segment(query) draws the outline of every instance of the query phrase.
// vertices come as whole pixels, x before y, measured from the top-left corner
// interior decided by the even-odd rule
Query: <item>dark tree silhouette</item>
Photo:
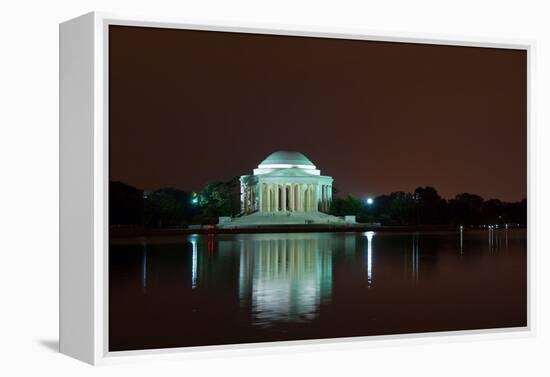
[[[417,202],[418,220],[418,224],[442,224],[447,223],[446,208],[447,204],[446,200],[439,196],[436,189],[432,187],[420,187],[414,190],[414,197]]]
[[[137,226],[143,224],[143,191],[121,182],[115,181],[109,181],[109,221],[110,225],[130,225]]]
[[[455,199],[451,199],[448,204],[448,210],[451,223],[456,224],[478,225],[483,224],[482,210],[483,202],[483,198],[475,194],[464,193],[456,195]]]
[[[462,225],[503,224],[509,223],[526,225],[527,219],[527,199],[515,203],[502,202],[497,199],[484,200],[481,196],[469,193],[462,193],[449,200],[441,198],[434,187],[417,187],[413,192],[394,192],[388,195],[380,195],[370,204],[352,195],[341,198],[334,194],[329,213],[338,216],[354,215],[360,223],[380,223],[384,225]],[[198,195],[173,188],[163,188],[153,192],[146,192],[120,182],[110,182],[109,219],[111,226],[134,226],[157,227],[184,226],[190,224],[217,224],[219,216],[240,216],[240,179],[236,177],[226,182],[210,182]]]
[[[172,188],[164,188],[153,192],[147,193],[144,206],[144,212],[145,226],[150,227],[180,226],[188,224],[193,217],[198,213],[198,209],[194,208],[193,206],[191,193]]]

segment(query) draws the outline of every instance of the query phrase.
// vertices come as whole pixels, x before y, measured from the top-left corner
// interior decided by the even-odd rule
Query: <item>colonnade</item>
[[[320,204],[319,206],[322,211],[328,211],[330,208],[330,204],[332,200],[332,185],[321,185],[319,186],[320,196],[319,194],[320,200]]]
[[[301,211],[306,212],[321,210],[328,210],[332,194],[332,190],[330,185],[307,184],[293,183],[260,183],[258,190],[258,210],[261,212],[297,212]]]

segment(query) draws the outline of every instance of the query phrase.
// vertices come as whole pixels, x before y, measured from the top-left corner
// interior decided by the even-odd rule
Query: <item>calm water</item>
[[[304,339],[526,326],[526,230],[494,230],[487,231],[419,233],[322,233],[217,235],[125,238],[110,240],[110,292],[109,334],[110,350],[123,350]]]

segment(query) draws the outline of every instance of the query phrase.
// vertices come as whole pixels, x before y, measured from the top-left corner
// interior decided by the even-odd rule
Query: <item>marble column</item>
[[[321,185],[321,208],[324,212],[325,208],[325,189],[324,185]]]
[[[290,208],[288,208],[292,211],[294,211],[294,185],[291,183],[289,187],[288,193],[290,194],[290,201],[289,199]]]
[[[326,195],[325,204],[325,211],[328,211],[330,206],[330,193],[329,186],[327,185],[325,185],[325,197]]]
[[[307,190],[307,186],[302,186],[302,209],[305,213],[307,210],[307,205],[308,199]]]
[[[304,211],[309,211],[309,194],[308,187],[309,186],[305,185],[304,192]]]
[[[295,188],[296,196],[296,211],[301,211],[301,202],[300,204],[301,192],[300,187],[297,183]]]
[[[302,185],[300,184],[298,184],[298,196],[299,194],[298,203],[298,211],[303,211],[303,194]]]
[[[296,187],[297,198],[297,202],[296,207],[297,211],[301,211],[301,199],[302,197],[301,188],[299,184],[297,184]]]
[[[320,191],[320,186],[317,184],[315,188],[315,210],[318,211],[319,209]]]
[[[272,187],[270,183],[267,187],[268,198],[267,205],[267,212],[271,212],[272,210]]]
[[[274,184],[275,200],[274,207],[274,211],[277,212],[279,211],[279,205],[280,197],[279,199],[280,193],[280,188],[278,184],[276,184],[275,186]]]
[[[315,198],[315,191],[313,186],[310,186],[310,211],[312,211],[316,208],[314,208]]]
[[[278,208],[278,189],[277,185],[274,184],[273,187],[273,205],[272,212],[277,212]]]
[[[281,196],[282,196],[283,201],[283,205],[281,206],[284,212],[285,211],[287,210],[286,205],[286,183],[282,185],[283,192]]]
[[[324,207],[325,211],[328,211],[329,204],[329,194],[328,185],[324,185],[325,193]]]
[[[313,210],[313,191],[312,186],[308,186],[308,210],[311,211]]]
[[[303,200],[304,211],[309,211],[309,194],[308,187],[309,186],[305,185],[304,190],[304,202]]]
[[[325,185],[321,185],[322,189],[322,195],[321,206],[323,211],[327,210],[326,209],[326,187]]]
[[[262,208],[263,202],[263,184],[259,183],[258,182],[259,191],[258,195],[259,199],[258,207],[258,211],[261,212],[263,211],[263,206]]]

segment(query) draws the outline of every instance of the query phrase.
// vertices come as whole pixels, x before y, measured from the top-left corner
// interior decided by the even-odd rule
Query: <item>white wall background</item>
[[[387,375],[457,376],[480,375],[517,376],[549,375],[548,347],[550,342],[548,322],[549,244],[546,237],[548,205],[549,127],[550,10],[544,1],[410,1],[228,0],[155,0],[5,1],[0,4],[0,128],[0,303],[0,374],[5,376],[54,374],[75,376],[98,375],[118,376],[213,375],[258,375],[265,376],[296,375]],[[380,347],[321,347],[317,350],[285,352],[275,349],[273,354],[139,365],[93,368],[54,352],[58,328],[58,23],[91,10],[98,10],[178,17],[189,19],[361,28],[366,31],[432,33],[437,35],[534,39],[537,43],[533,114],[534,136],[531,148],[532,170],[530,199],[536,218],[532,218],[533,250],[536,254],[536,298],[537,337],[525,339],[441,342],[433,340],[417,345],[399,345]]]

